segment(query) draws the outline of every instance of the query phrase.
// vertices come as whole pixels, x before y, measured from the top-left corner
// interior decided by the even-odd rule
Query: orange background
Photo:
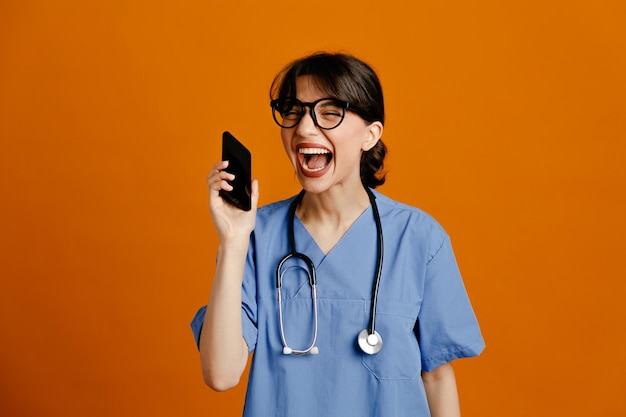
[[[449,232],[488,346],[482,357],[455,362],[465,416],[626,416],[623,375],[626,370],[624,326],[626,206],[626,3],[622,1],[424,1],[282,2],[273,4],[260,1],[3,1],[0,5],[0,414],[6,416],[236,416],[241,414],[245,384],[228,393],[216,394],[204,386],[189,323],[197,307],[207,302],[217,242],[207,209],[206,172],[220,154],[220,133],[228,128],[250,147],[263,205],[298,191],[269,111],[267,90],[274,74],[289,60],[317,50],[347,51],[365,59],[377,69],[385,89],[388,117],[384,138],[390,149],[388,182],[380,189],[391,197],[422,208],[434,215]]]

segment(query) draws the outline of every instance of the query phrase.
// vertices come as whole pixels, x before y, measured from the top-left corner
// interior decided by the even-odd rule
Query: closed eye
[[[299,118],[302,112],[295,109],[292,109],[284,112],[281,112],[282,117],[287,118]]]

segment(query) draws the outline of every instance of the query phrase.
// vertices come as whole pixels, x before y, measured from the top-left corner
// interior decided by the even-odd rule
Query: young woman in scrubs
[[[191,324],[199,347],[203,377],[210,388],[221,392],[237,385],[246,366],[248,355],[253,354],[244,411],[246,417],[419,416],[451,417],[460,415],[455,377],[451,360],[478,355],[485,345],[463,284],[447,234],[435,220],[421,210],[392,200],[372,189],[384,183],[383,162],[387,150],[381,139],[384,128],[384,107],[381,86],[375,72],[362,61],[349,55],[320,53],[292,62],[277,75],[271,87],[272,109],[286,154],[304,191],[291,221],[288,210],[295,197],[258,208],[259,187],[256,181],[251,184],[252,211],[241,211],[220,198],[219,190],[231,190],[232,175],[226,172],[228,161],[216,162],[208,177],[211,215],[219,237],[216,271],[208,304],[199,311]],[[369,324],[378,256],[376,220],[368,191],[373,195],[382,227],[384,255],[376,304],[376,331],[385,339],[381,350],[374,354],[362,352],[357,341],[357,334]],[[276,266],[291,250],[288,237],[291,222],[296,249],[310,258],[316,270],[317,298],[314,304],[306,268],[297,262],[282,269],[281,321],[278,312]],[[285,350],[284,338],[293,349],[307,349],[315,333],[315,354],[294,355]]]

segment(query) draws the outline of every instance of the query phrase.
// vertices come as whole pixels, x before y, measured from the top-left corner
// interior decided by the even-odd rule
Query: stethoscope
[[[288,236],[290,252],[282,258],[276,269],[276,282],[278,297],[278,307],[280,334],[283,346],[283,354],[290,355],[318,354],[319,350],[316,345],[318,329],[317,300],[316,287],[316,270],[312,261],[308,256],[296,251],[294,232],[295,211],[306,191],[302,190],[290,205],[288,215]],[[291,348],[286,341],[283,323],[282,300],[281,296],[282,278],[284,273],[283,266],[291,258],[298,258],[306,264],[306,269],[311,289],[311,296],[313,307],[313,338],[308,348],[300,350]],[[376,354],[382,349],[382,338],[375,328],[376,305],[382,268],[383,254],[383,235],[380,217],[374,194],[369,188],[365,187],[372,209],[377,231],[377,247],[378,253],[372,295],[368,328],[364,329],[358,334],[357,341],[362,351],[367,354]]]

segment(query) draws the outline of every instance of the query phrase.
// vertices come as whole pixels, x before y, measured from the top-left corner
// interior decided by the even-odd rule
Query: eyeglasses
[[[305,108],[309,108],[310,115],[315,125],[321,129],[328,130],[333,129],[340,125],[345,116],[345,113],[349,106],[349,103],[335,98],[322,98],[313,102],[306,103],[294,98],[273,99],[270,103],[272,110],[274,120],[280,126],[284,128],[291,128],[297,126],[305,114]]]

